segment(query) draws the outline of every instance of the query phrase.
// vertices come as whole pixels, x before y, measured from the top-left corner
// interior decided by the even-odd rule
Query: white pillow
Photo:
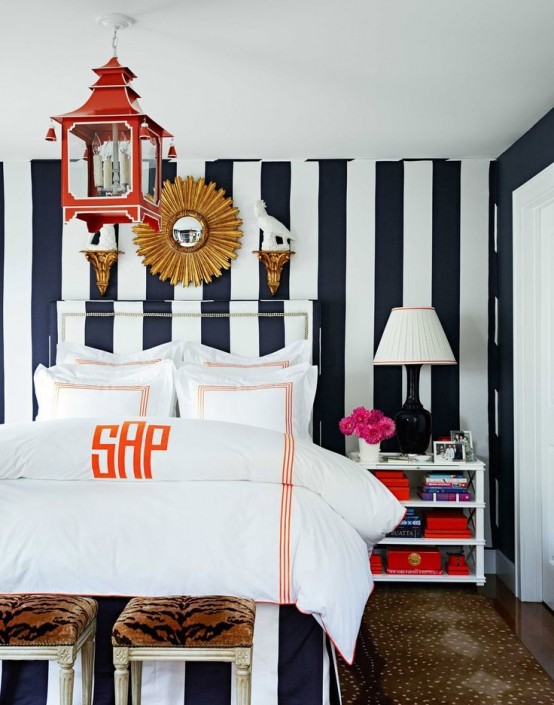
[[[182,361],[184,341],[172,341],[144,350],[127,354],[119,354],[107,352],[81,344],[68,342],[58,343],[56,359],[57,364],[75,364],[82,365],[115,366],[148,365],[157,363],[163,360],[171,360],[176,364]]]
[[[316,390],[318,373],[316,367],[305,363],[284,369],[262,368],[232,369],[216,369],[192,365],[184,365],[175,372],[175,384],[181,417],[209,419],[243,424],[266,428],[304,438],[309,436],[309,424]]]
[[[39,408],[37,421],[54,418],[99,417],[108,415],[123,416],[174,416],[175,400],[173,377],[175,367],[173,361],[163,360],[158,364],[135,368],[105,367],[69,365],[59,365],[49,368],[39,365],[34,373],[34,383]]]
[[[281,349],[267,355],[259,357],[246,357],[229,353],[195,342],[189,342],[185,344],[184,353],[184,359],[185,363],[199,364],[207,367],[224,368],[228,367],[235,368],[256,368],[265,367],[284,368],[299,364],[311,362],[311,345],[309,341],[296,341]]]

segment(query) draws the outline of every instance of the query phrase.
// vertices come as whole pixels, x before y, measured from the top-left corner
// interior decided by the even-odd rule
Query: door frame
[[[515,576],[516,596],[523,601],[543,601],[542,579],[543,567],[542,527],[541,416],[541,340],[540,336],[541,298],[541,211],[554,203],[554,163],[513,192],[513,284],[514,424],[515,549]]]

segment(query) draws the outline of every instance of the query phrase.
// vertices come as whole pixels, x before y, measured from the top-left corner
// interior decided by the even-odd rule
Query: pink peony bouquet
[[[364,440],[369,444],[377,444],[384,440],[391,438],[395,433],[395,423],[391,418],[387,417],[380,410],[369,410],[363,407],[359,407],[354,409],[350,416],[343,418],[339,423],[340,431],[347,436],[353,435]]]

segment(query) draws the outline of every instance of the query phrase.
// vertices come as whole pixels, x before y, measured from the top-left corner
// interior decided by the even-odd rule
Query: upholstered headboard
[[[50,364],[55,364],[57,342],[76,342],[112,352],[122,353],[145,349],[172,340],[196,341],[233,353],[252,356],[268,354],[296,340],[309,340],[312,344],[312,359],[314,364],[320,366],[320,315],[318,302],[306,300],[289,300],[283,301],[60,301],[51,303]],[[316,443],[320,438],[320,419],[317,397],[313,419],[313,438]]]

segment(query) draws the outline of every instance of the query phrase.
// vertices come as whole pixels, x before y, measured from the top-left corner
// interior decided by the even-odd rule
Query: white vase
[[[359,446],[359,451],[360,461],[373,463],[377,463],[379,460],[379,453],[380,445],[379,443],[373,444],[369,444],[363,438],[358,438]]]

